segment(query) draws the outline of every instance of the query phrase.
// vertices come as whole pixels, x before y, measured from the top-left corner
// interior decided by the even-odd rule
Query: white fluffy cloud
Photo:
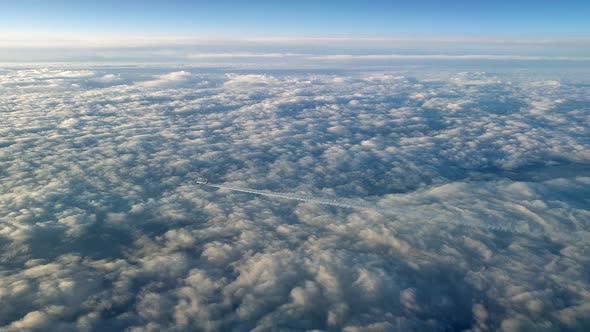
[[[224,330],[469,331],[562,330],[589,330],[590,284],[588,280],[590,225],[590,145],[588,127],[590,115],[587,85],[552,77],[532,77],[516,73],[446,72],[368,72],[264,70],[121,68],[93,68],[0,70],[0,304],[0,331],[40,330],[219,331]],[[214,189],[195,184],[194,177],[207,178],[213,183],[328,199],[377,209],[358,210]]]
[[[148,87],[167,88],[181,87],[179,86],[185,85],[192,82],[197,77],[191,73],[187,71],[182,70],[182,71],[171,72],[166,74],[157,75],[154,80],[145,81],[138,84]],[[204,82],[205,84],[208,82]]]

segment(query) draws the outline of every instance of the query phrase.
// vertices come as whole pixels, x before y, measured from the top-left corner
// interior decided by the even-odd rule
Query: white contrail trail
[[[201,185],[205,185],[210,187],[238,192],[246,193],[270,197],[280,198],[320,204],[353,209],[374,211],[385,214],[402,215],[407,214],[407,209],[397,208],[387,208],[371,204],[367,204],[362,202],[339,199],[330,199],[299,195],[290,193],[274,192],[267,191],[248,188],[237,187],[206,183],[201,183]],[[452,219],[446,218],[442,215],[430,215],[423,220],[427,222],[437,223],[442,222],[462,226],[504,231],[515,233],[523,233],[512,228],[496,225],[492,225],[479,222],[474,223],[473,221],[469,223],[458,219]]]
[[[334,206],[346,208],[369,210],[387,213],[391,213],[391,210],[375,206],[364,205],[361,203],[357,204],[340,200],[304,196],[288,193],[272,192],[247,188],[234,187],[222,185],[210,184],[206,184],[207,186],[222,189],[253,194],[271,197],[283,198],[288,199]]]
[[[486,223],[476,219],[470,218],[467,220],[459,216],[455,218],[450,218],[447,214],[424,210],[424,215],[416,220],[429,223],[444,223],[473,228],[485,229],[497,231],[503,231],[516,234],[527,235],[539,235],[562,239],[569,241],[577,241],[580,237],[574,232],[564,232],[553,229],[549,231],[546,229],[537,229],[533,231],[527,225],[519,224],[516,220],[514,225],[502,225]],[[401,215],[407,216],[409,207],[387,208],[373,204],[345,199],[332,199],[301,195],[291,193],[273,192],[248,188],[237,187],[215,184],[211,184],[204,181],[198,184],[214,188],[271,197],[302,201],[344,208],[373,211],[381,213],[400,216]],[[447,205],[446,208],[452,207]]]

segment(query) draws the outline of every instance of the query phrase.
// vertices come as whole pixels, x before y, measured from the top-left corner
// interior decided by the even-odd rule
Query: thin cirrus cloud
[[[0,331],[38,330],[206,330],[341,330],[348,331],[495,330],[508,331],[532,329],[583,331],[590,327],[587,316],[590,288],[587,278],[590,183],[587,76],[562,78],[551,71],[535,76],[517,72],[431,71],[407,67],[400,71],[309,71],[182,67],[67,67],[4,68],[0,73],[0,106],[6,126],[0,127],[0,248]],[[193,182],[197,176],[216,184],[379,207],[389,211],[347,208],[210,188]],[[488,227],[463,227],[478,223]]]

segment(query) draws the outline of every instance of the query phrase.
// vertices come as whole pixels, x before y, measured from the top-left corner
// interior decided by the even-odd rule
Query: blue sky
[[[413,55],[479,55],[528,57],[590,59],[590,1],[535,1],[425,0],[403,1],[393,0],[355,1],[351,0],[297,1],[279,1],[257,0],[246,1],[130,0],[75,1],[57,0],[28,0],[14,1],[0,0],[0,61],[108,61],[115,60],[180,62],[202,60],[204,54],[252,54]]]
[[[590,34],[590,1],[508,1],[504,0],[492,1],[464,0],[449,1],[431,0],[402,1],[392,0],[361,1],[341,0],[315,1],[311,0],[289,1],[268,1],[264,0],[242,1],[191,1],[183,0],[161,1],[140,0],[120,1],[114,0],[92,1],[79,1],[24,0],[20,1],[1,1],[0,31],[10,32],[79,33],[89,32],[94,33],[226,34],[269,35],[346,35],[447,36],[586,36]]]

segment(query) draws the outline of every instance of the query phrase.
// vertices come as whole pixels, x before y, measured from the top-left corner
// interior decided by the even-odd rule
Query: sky
[[[0,26],[0,63],[82,62],[219,63],[219,56],[226,59],[230,54],[243,61],[245,57],[275,58],[279,55],[290,56],[289,62],[294,63],[292,55],[383,56],[498,56],[530,60],[531,58],[585,61],[590,57],[590,4],[586,1],[434,1],[430,0],[408,1],[306,1],[135,1],[45,1],[27,0],[23,1],[1,1]]]
[[[311,0],[295,1],[269,1],[265,0],[243,1],[191,1],[183,0],[161,1],[117,1],[113,0],[97,1],[32,0],[16,1],[3,1],[1,3],[0,31],[14,32],[93,33],[223,34],[276,35],[392,35],[463,36],[467,35],[480,36],[490,35],[515,36],[587,36],[590,32],[590,3],[586,1],[506,1],[474,1],[460,0],[446,1],[426,0],[410,1],[388,0],[362,1],[340,0],[316,1]]]

